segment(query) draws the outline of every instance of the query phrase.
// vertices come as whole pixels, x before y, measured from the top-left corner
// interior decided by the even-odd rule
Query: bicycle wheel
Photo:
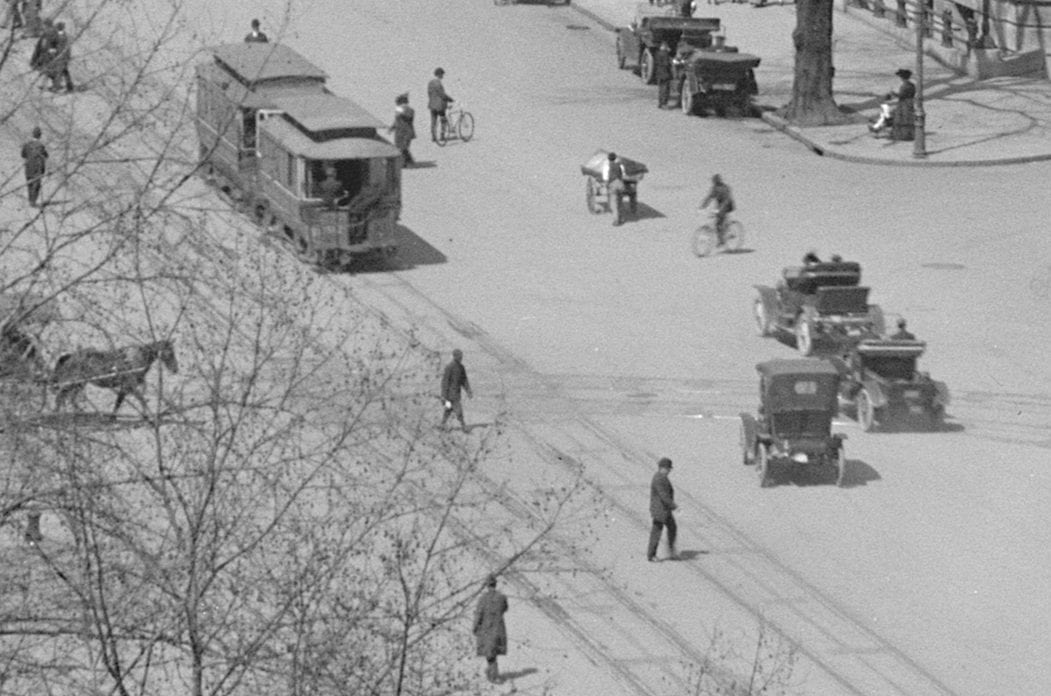
[[[731,220],[727,225],[725,233],[725,247],[727,251],[735,252],[741,250],[745,241],[745,231],[743,226],[738,220]]]
[[[697,257],[704,257],[710,255],[716,246],[716,234],[712,225],[708,224],[703,224],[696,229],[693,235],[692,244],[692,250]]]
[[[474,133],[474,119],[472,113],[464,111],[458,120],[457,129],[459,137],[464,143],[470,141]]]
[[[444,147],[450,136],[449,129],[450,127],[447,119],[439,121],[437,132],[437,144]]]

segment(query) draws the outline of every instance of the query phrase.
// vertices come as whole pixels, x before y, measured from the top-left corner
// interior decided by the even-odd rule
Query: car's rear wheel
[[[858,423],[864,431],[871,432],[876,429],[877,421],[877,414],[870,395],[866,389],[863,389],[857,393],[856,402],[856,407]]]
[[[757,448],[756,459],[756,470],[759,480],[760,487],[767,487],[771,484],[770,467],[770,460],[766,447],[760,444]]]
[[[836,485],[839,487],[843,487],[846,482],[847,460],[846,460],[844,448],[840,446],[837,453],[835,462],[837,470]]]
[[[813,352],[813,329],[810,320],[805,316],[800,316],[797,320],[795,328],[796,345],[799,353],[804,356],[810,356]]]
[[[760,337],[767,337],[771,335],[771,320],[767,312],[766,307],[761,298],[756,298],[754,305],[754,313],[757,326],[757,331]]]
[[[645,48],[640,58],[640,77],[645,84],[652,84],[654,81],[654,64],[655,62],[652,50]]]

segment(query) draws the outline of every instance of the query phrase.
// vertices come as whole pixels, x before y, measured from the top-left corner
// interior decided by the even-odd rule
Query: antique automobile
[[[757,416],[741,412],[740,434],[744,465],[755,465],[761,487],[773,484],[776,472],[793,471],[835,472],[835,481],[840,487],[845,483],[846,462],[843,444],[844,435],[831,432],[832,421],[837,411],[837,395],[841,373],[828,361],[816,359],[777,359],[758,364],[760,405]]]
[[[755,285],[759,295],[753,304],[758,333],[765,337],[784,331],[795,335],[797,349],[804,356],[811,355],[819,343],[836,353],[841,353],[865,337],[883,335],[884,321],[880,306],[868,304],[869,287],[860,286],[861,268],[857,262],[836,261],[827,263],[808,263],[801,267],[784,268],[783,279],[774,287]]]
[[[683,112],[688,115],[701,115],[710,109],[721,118],[731,109],[744,117],[752,112],[752,97],[759,92],[754,72],[761,59],[756,56],[733,51],[695,50],[683,59],[676,62],[676,70],[681,72],[678,81],[682,86],[680,105]]]
[[[942,427],[946,407],[949,402],[949,392],[945,383],[931,379],[928,373],[917,371],[917,362],[927,346],[923,341],[882,338],[864,339],[851,349],[844,358],[835,362],[841,371],[840,397],[846,411],[853,412],[862,428],[867,432],[883,427],[904,427],[920,425],[936,430]]]
[[[623,207],[626,202],[632,214],[637,211],[637,190],[638,184],[649,169],[640,162],[624,157],[617,157],[617,161],[623,169],[623,188],[618,197],[613,194],[608,182],[608,151],[598,149],[581,168],[581,172],[586,178],[586,202],[588,210],[596,215],[608,210],[614,213],[614,224],[619,224],[623,218]]]
[[[353,102],[329,91],[325,72],[286,45],[246,42],[216,46],[207,52],[208,59],[197,66],[197,128],[201,174],[251,214],[263,228],[290,243],[302,261],[324,267],[340,267],[359,257],[392,256],[397,248],[396,225],[401,209],[401,153],[378,133],[386,125]]]
[[[682,17],[674,14],[674,7],[664,7],[639,2],[633,22],[627,27],[617,28],[616,48],[617,64],[620,69],[636,67],[644,83],[651,84],[655,81],[654,66],[656,52],[662,43],[666,42],[673,55],[681,41],[697,48],[705,48],[712,45],[712,34],[720,29],[720,18]]]

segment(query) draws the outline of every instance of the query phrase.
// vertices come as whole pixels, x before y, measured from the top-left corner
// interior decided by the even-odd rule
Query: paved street
[[[426,136],[425,87],[434,66],[446,68],[446,89],[476,115],[476,139],[439,148],[420,138],[414,155],[431,166],[406,172],[401,269],[332,278],[439,350],[463,347],[478,397],[467,404],[469,421],[484,424],[506,410],[513,425],[514,462],[493,462],[492,477],[530,486],[568,461],[583,463],[602,498],[590,555],[564,558],[564,573],[519,580],[510,617],[512,644],[506,669],[539,671],[519,678],[517,689],[556,693],[682,694],[687,686],[683,664],[703,660],[711,634],[728,634],[737,654],[723,668],[746,675],[743,651],[760,615],[800,647],[799,694],[1004,695],[1051,692],[1046,659],[1051,603],[1045,588],[1051,535],[1042,517],[1051,502],[1051,473],[1043,466],[1051,438],[1051,372],[1033,349],[1051,340],[1046,304],[1051,286],[1051,246],[1044,228],[1050,210],[1042,191],[1051,163],[972,169],[892,169],[819,158],[761,120],[692,119],[655,108],[655,89],[614,68],[612,34],[573,8],[423,0],[319,0],[301,7],[285,40],[330,72],[330,87],[387,119],[396,94],[408,90],[417,112],[417,132]],[[950,433],[869,435],[843,420],[852,475],[845,490],[823,485],[788,485],[762,491],[737,450],[737,413],[756,408],[755,362],[794,355],[790,346],[756,336],[751,311],[755,283],[771,283],[809,248],[862,262],[873,299],[889,314],[903,314],[930,347],[924,368],[951,387]],[[640,216],[619,227],[586,211],[579,165],[601,147],[648,163],[651,172],[640,185]],[[697,204],[716,171],[734,188],[739,216],[749,232],[748,252],[698,260],[687,249]],[[685,563],[645,563],[646,485],[658,455],[674,458]],[[745,40],[760,22],[785,23],[790,9],[718,6],[734,42],[763,56]],[[249,16],[213,3],[200,20],[237,41]],[[279,1],[258,2],[265,27],[277,26]],[[836,61],[849,74],[849,53]]]

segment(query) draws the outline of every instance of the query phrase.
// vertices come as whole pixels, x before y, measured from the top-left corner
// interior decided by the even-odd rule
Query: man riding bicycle
[[[727,217],[735,208],[731,188],[724,183],[719,173],[712,176],[712,187],[698,208],[703,209],[714,201],[717,207],[716,214],[716,228],[719,247],[723,245]]]
[[[446,94],[442,81],[445,71],[440,67],[434,70],[434,77],[427,85],[428,99],[428,108],[430,112],[431,133],[432,141],[437,142],[437,132],[436,128],[439,120],[444,128],[447,124],[446,117],[446,112],[449,103],[455,101]]]

